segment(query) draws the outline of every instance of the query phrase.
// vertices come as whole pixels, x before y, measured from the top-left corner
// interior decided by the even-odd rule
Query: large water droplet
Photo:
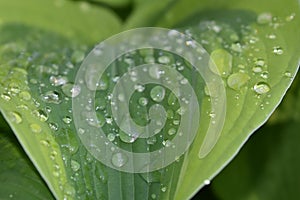
[[[250,78],[247,74],[239,72],[237,73],[232,74],[228,77],[227,82],[228,86],[233,89],[236,90],[240,90],[241,87],[247,83]]]
[[[5,93],[3,93],[2,95],[1,93],[1,98],[5,100],[6,101],[10,101],[11,100],[11,96],[9,94]]]
[[[31,97],[30,93],[26,91],[23,91],[19,93],[19,97],[23,100],[28,101],[32,98]]]
[[[18,124],[19,124],[23,121],[20,113],[16,112],[10,112],[9,115],[10,120],[15,123]]]
[[[212,72],[216,73],[214,74],[219,74],[223,76],[226,76],[231,73],[232,65],[232,56],[230,53],[223,49],[216,49],[218,50],[214,50],[211,54],[211,59],[209,63],[209,66]]]
[[[112,155],[112,160],[111,160],[113,165],[116,167],[121,167],[125,165],[128,159],[127,156],[120,152],[116,153]]]
[[[165,96],[165,89],[161,86],[156,86],[150,91],[150,95],[153,100],[157,102],[159,102],[163,101],[163,100]]]
[[[253,86],[254,91],[258,94],[264,94],[270,91],[271,88],[270,87],[267,83],[263,82],[259,82]]]
[[[81,90],[80,86],[79,85],[75,85],[70,83],[68,83],[62,86],[62,90],[65,95],[69,97],[75,97],[79,95]]]

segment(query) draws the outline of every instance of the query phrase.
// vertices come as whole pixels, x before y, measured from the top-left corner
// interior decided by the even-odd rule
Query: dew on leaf
[[[67,83],[68,82],[68,78],[64,76],[50,76],[49,80],[52,85],[57,86],[63,85]]]
[[[157,140],[156,136],[152,136],[148,138],[146,142],[148,143],[146,144],[153,145],[157,142]]]
[[[109,133],[107,136],[108,140],[112,142],[113,141],[115,140],[115,134],[113,133]]]
[[[162,56],[158,57],[158,62],[164,64],[168,64],[170,62],[170,58],[167,56]]]
[[[79,95],[81,90],[81,89],[79,85],[75,85],[70,83],[66,83],[68,84],[64,84],[62,87],[62,90],[65,95],[69,97],[75,97]]]
[[[144,97],[140,97],[142,98],[139,98],[138,103],[142,106],[146,106],[148,103],[148,99]]]
[[[282,55],[283,54],[283,50],[282,47],[278,46],[274,46],[276,47],[273,47],[273,53],[277,55]]]
[[[23,120],[20,113],[16,112],[10,112],[9,115],[10,120],[15,123],[18,124],[20,124]]]
[[[235,90],[240,90],[240,88],[246,84],[250,78],[247,74],[239,72],[232,74],[228,77],[227,82],[228,86],[231,88]]]
[[[7,93],[3,93],[2,95],[1,93],[1,98],[6,101],[10,101],[11,100],[11,96],[8,94]]]
[[[161,86],[155,86],[155,87],[151,89],[150,94],[150,96],[154,101],[159,102],[163,101],[163,100],[165,96],[165,89]]]
[[[256,66],[252,68],[252,70],[254,73],[258,73],[262,72],[262,68],[260,66]]]
[[[175,128],[171,128],[168,130],[168,134],[171,136],[175,134],[176,134],[176,129]]]
[[[124,166],[127,162],[128,160],[127,156],[120,152],[113,154],[112,157],[111,161],[114,166],[116,167],[120,167]]]
[[[51,122],[48,124],[51,130],[57,131],[58,129],[58,124]]]
[[[41,98],[44,102],[48,103],[59,104],[61,103],[61,100],[60,93],[59,93],[56,91],[50,91],[46,92],[47,93],[41,95]]]
[[[40,109],[38,110],[34,110],[32,113],[34,116],[42,122],[44,122],[48,120],[48,114],[44,111]]]
[[[28,101],[32,98],[31,97],[30,93],[26,91],[23,91],[19,93],[19,97],[23,100]]]
[[[82,62],[85,56],[85,53],[82,51],[76,50],[78,51],[74,51],[71,57],[72,62],[77,63],[81,62],[81,60]]]
[[[254,91],[258,94],[264,94],[269,92],[271,88],[270,87],[267,83],[263,82],[260,82],[256,83],[253,87]]]
[[[271,22],[272,22],[272,18],[273,18],[271,13],[266,12],[259,14],[257,17],[257,23],[260,24],[267,24]]]
[[[50,146],[50,142],[47,140],[40,140],[40,144],[41,144],[46,147],[49,147]]]
[[[32,132],[36,133],[40,133],[42,130],[42,128],[40,127],[41,126],[35,123],[33,123],[29,125]]]
[[[62,117],[64,118],[62,119],[65,124],[70,124],[72,122],[72,118],[69,116],[64,116],[66,117]]]
[[[80,169],[80,165],[77,161],[73,160],[71,160],[71,169],[75,172],[79,170]]]
[[[211,54],[211,59],[209,65],[210,68],[213,73],[218,74],[226,76],[230,74],[231,73],[232,65],[232,55],[224,49],[215,49]]]
[[[130,135],[121,130],[119,133],[119,136],[122,141],[126,143],[131,143],[136,142],[134,141],[138,138],[137,137],[133,136]]]

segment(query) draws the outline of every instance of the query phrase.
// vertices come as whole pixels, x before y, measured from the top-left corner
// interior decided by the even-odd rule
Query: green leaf
[[[21,23],[26,25],[30,25],[50,31],[55,32],[77,41],[79,40],[89,44],[93,44],[102,40],[114,33],[118,33],[120,26],[120,19],[112,12],[97,5],[97,7],[85,2],[72,2],[64,0],[56,0],[52,1],[44,0],[43,1],[37,0],[17,1],[19,0],[4,0],[0,2],[0,25],[10,22],[15,23]]]
[[[243,199],[261,199],[265,200],[296,199],[299,197],[300,174],[299,169],[300,165],[299,158],[300,151],[298,141],[300,140],[299,127],[299,120],[283,123],[279,123],[272,125],[266,125],[255,134],[244,147],[240,153],[221,174],[217,176],[212,185],[213,189],[218,197],[225,200],[228,199],[232,200]],[[298,110],[294,112],[299,112],[299,108]]]
[[[0,133],[0,156],[1,154],[0,163],[0,199],[28,199],[30,200],[35,199],[54,199],[47,187],[30,161],[18,143],[12,132],[8,131]],[[5,124],[2,119],[0,124]]]

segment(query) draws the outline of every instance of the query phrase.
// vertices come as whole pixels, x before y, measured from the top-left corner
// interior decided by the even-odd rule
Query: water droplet
[[[170,147],[172,144],[173,143],[169,140],[165,140],[161,143],[166,147]]]
[[[155,86],[155,87],[151,89],[150,94],[151,97],[154,101],[159,102],[163,101],[163,100],[165,96],[165,89],[161,86]]]
[[[167,188],[168,187],[165,186],[161,187],[161,191],[164,192],[168,191],[167,190]]]
[[[51,122],[48,124],[51,130],[57,131],[58,129],[58,125],[55,123]]]
[[[138,101],[141,106],[146,106],[148,103],[148,99],[144,97],[141,97],[141,99],[140,97]]]
[[[233,89],[236,90],[240,90],[241,87],[247,83],[250,78],[247,74],[239,72],[232,74],[228,77],[227,82],[228,86]]]
[[[20,92],[20,86],[16,83],[13,82],[9,84],[8,88],[11,92],[16,94]]]
[[[145,90],[145,86],[140,84],[136,84],[135,86],[134,84],[134,89],[138,91],[139,92],[143,92]]]
[[[161,75],[160,70],[158,67],[159,66],[153,66],[149,68],[149,76],[155,79],[159,79]]]
[[[211,184],[210,183],[210,180],[206,179],[205,181],[204,179],[204,184],[207,185]]]
[[[11,100],[11,96],[9,94],[5,93],[3,93],[2,95],[1,93],[1,98],[5,100],[6,101],[7,101]]]
[[[264,94],[270,91],[270,87],[267,83],[263,82],[259,82],[253,86],[254,91],[258,94]]]
[[[214,50],[211,54],[211,59],[209,63],[209,66],[212,72],[213,72],[216,74],[218,74],[226,76],[231,73],[232,65],[232,56],[230,53],[223,49],[216,49],[218,50]]]
[[[36,133],[40,133],[42,131],[42,127],[41,129],[40,125],[33,123],[34,124],[30,124],[30,128],[32,132]]]
[[[122,102],[126,99],[125,98],[124,94],[118,94],[118,100]]]
[[[152,193],[154,194],[151,194],[151,198],[154,199],[156,199],[156,194]]]
[[[294,13],[290,14],[290,15],[286,17],[286,21],[289,22],[293,20],[295,18],[296,14]]]
[[[273,47],[273,53],[277,55],[282,55],[283,53],[283,49],[281,47],[277,46],[275,47]]]
[[[115,140],[115,134],[113,133],[109,133],[107,136],[108,140],[112,142],[113,141]]]
[[[10,112],[9,115],[10,120],[15,123],[18,124],[19,124],[23,121],[20,113],[16,112]]]
[[[272,14],[267,12],[263,13],[262,13],[257,16],[257,23],[260,24],[266,24],[272,22]]]
[[[176,129],[174,128],[170,128],[168,131],[168,133],[170,136],[176,134]]]
[[[262,68],[258,66],[256,66],[252,68],[252,70],[254,73],[258,73],[262,72]]]
[[[76,192],[76,189],[75,191],[74,187],[67,183],[67,184],[64,185],[64,191],[65,195],[72,196],[74,196]],[[64,198],[64,200],[67,200],[69,198]]]
[[[173,124],[175,125],[179,125],[180,124],[180,120],[173,120]]]
[[[51,76],[49,80],[52,85],[57,86],[63,85],[67,83],[68,82],[68,78],[64,76]]]
[[[128,159],[123,153],[119,152],[117,153],[116,153],[112,155],[112,160],[111,160],[113,165],[116,167],[121,167],[125,165]]]
[[[122,131],[120,131],[119,134],[120,139],[124,142],[127,143],[132,143],[138,138],[135,136],[133,136],[126,133]]]
[[[82,51],[77,50],[75,51],[74,51],[71,57],[72,62],[77,63],[81,62],[81,60],[82,62],[85,56],[85,53]]]
[[[66,116],[62,119],[64,123],[69,124],[72,122],[72,118],[68,116]]]
[[[269,75],[270,74],[266,71],[262,72],[260,76],[264,79],[267,79]]]
[[[170,63],[170,58],[167,56],[161,56],[158,58],[158,62],[163,64],[167,64]]]
[[[35,110],[31,113],[42,122],[44,122],[48,120],[48,114],[42,110]]]
[[[231,49],[236,52],[242,52],[242,47],[240,43],[234,43],[231,45]]]
[[[291,78],[293,77],[291,72],[287,71],[284,73],[285,78],[286,77]]]
[[[60,93],[59,93],[56,91],[49,91],[45,93],[46,94],[41,95],[41,98],[44,102],[49,103],[60,104],[61,102]]]
[[[105,98],[96,98],[95,103],[95,107],[97,111],[100,110],[104,110],[106,107],[106,102]]]
[[[65,95],[69,97],[75,97],[79,95],[81,90],[80,86],[79,85],[75,85],[70,83],[68,83],[62,86],[62,90]]]
[[[156,136],[151,136],[153,137],[149,137],[146,142],[148,143],[146,144],[152,145],[156,143],[157,141],[157,140]]]
[[[77,161],[73,160],[71,160],[71,169],[75,172],[79,170],[80,169],[80,165]]]
[[[167,118],[169,119],[173,119],[174,115],[174,114],[173,110],[169,109],[168,111],[167,109]]]
[[[23,91],[19,93],[19,97],[23,100],[28,101],[32,98],[31,97],[30,93],[26,91]]]
[[[48,147],[50,146],[50,142],[47,140],[40,140],[40,142],[43,146]]]

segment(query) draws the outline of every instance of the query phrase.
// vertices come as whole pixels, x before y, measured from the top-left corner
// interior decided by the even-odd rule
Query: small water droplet
[[[58,125],[55,123],[51,122],[48,124],[51,130],[57,131],[58,129]]]
[[[161,86],[155,86],[155,87],[151,89],[150,94],[151,97],[154,101],[159,102],[163,101],[163,100],[165,96],[165,89]]]
[[[23,121],[20,113],[16,112],[10,112],[9,115],[10,120],[15,123],[18,124],[19,124]]]
[[[138,101],[141,106],[146,106],[148,103],[148,99],[144,97],[141,97],[141,99],[140,97]]]
[[[254,91],[258,94],[264,94],[269,92],[270,91],[270,87],[267,83],[263,82],[259,82],[253,86]]]
[[[5,100],[6,101],[10,101],[11,100],[11,96],[9,94],[5,93],[3,93],[2,95],[1,93],[1,98]]]
[[[72,118],[68,116],[66,116],[62,119],[65,124],[70,124],[72,122]]]
[[[30,93],[26,91],[23,91],[19,93],[19,97],[23,100],[28,101],[32,98],[31,97]]]
[[[145,90],[145,86],[140,84],[136,84],[135,86],[134,84],[134,89],[138,91],[139,92],[143,92]]]
[[[113,133],[109,133],[107,136],[108,140],[112,142],[113,141],[115,140],[115,134]]]
[[[242,52],[242,45],[239,43],[234,43],[231,45],[231,49],[236,52]]]
[[[64,76],[50,76],[49,80],[52,85],[57,86],[63,85],[67,83],[68,82],[68,78]]]
[[[113,165],[116,167],[121,167],[125,165],[128,159],[123,153],[119,152],[117,153],[116,153],[112,155],[112,160],[111,160]]]
[[[169,109],[167,111],[167,118],[169,119],[173,119],[174,115],[174,114],[173,110]]]
[[[85,56],[85,53],[82,51],[77,50],[75,51],[74,51],[71,57],[72,62],[77,63],[81,62],[81,60],[82,62]]]
[[[291,72],[287,71],[284,73],[285,78],[286,77],[291,78],[293,77]]]
[[[167,190],[167,188],[168,187],[165,186],[161,187],[161,191],[164,192],[168,191]]]
[[[170,136],[176,134],[176,132],[177,132],[175,128],[170,128],[168,131],[168,133]]]
[[[146,144],[152,145],[156,143],[157,141],[157,140],[156,136],[151,136],[153,137],[149,137],[146,142],[148,143]]]
[[[232,74],[228,77],[227,82],[228,86],[231,88],[235,90],[240,90],[240,88],[246,84],[250,78],[247,74],[239,72]]]
[[[286,21],[289,22],[293,20],[295,18],[296,14],[294,13],[290,14],[290,15],[286,17]]]
[[[264,79],[267,79],[269,75],[270,74],[266,71],[262,72],[260,76]]]
[[[155,79],[159,79],[161,75],[160,70],[158,66],[153,66],[149,68],[149,76]]]
[[[80,169],[80,165],[77,161],[73,160],[71,160],[71,169],[75,172],[79,170]]]
[[[134,141],[138,138],[136,136],[130,135],[122,131],[120,131],[119,134],[120,139],[124,142],[127,143],[131,143],[136,142]]]
[[[67,184],[64,185],[64,191],[65,195],[70,196],[74,196],[76,192],[76,189],[75,191],[74,187],[67,183]],[[64,200],[70,199],[68,198],[64,198]]]
[[[173,120],[173,124],[175,125],[179,125],[180,124],[180,120]]]
[[[158,62],[163,64],[167,64],[170,63],[170,58],[167,56],[161,56],[158,58]]]
[[[156,199],[156,194],[152,193],[154,194],[151,194],[151,198],[154,199]]]
[[[62,90],[65,95],[69,97],[73,97],[71,98],[78,96],[80,93],[81,89],[79,85],[75,85],[70,83],[66,83],[68,84],[64,84],[62,87]]]
[[[41,95],[41,98],[44,102],[49,103],[60,104],[61,102],[60,93],[59,93],[56,91],[49,91],[45,93],[46,94]]]
[[[257,23],[260,24],[267,24],[271,22],[272,22],[272,14],[267,12],[266,12],[259,14],[257,17]]]
[[[33,123],[34,124],[30,124],[30,128],[32,132],[36,133],[40,133],[42,131],[42,127],[41,129],[40,125]]]
[[[280,46],[277,46],[273,47],[273,53],[277,55],[282,55],[283,54],[283,50]]]
[[[9,91],[16,94],[20,92],[20,87],[17,83],[11,82],[13,83],[10,83],[8,87]]]
[[[48,147],[50,146],[50,142],[47,140],[40,140],[40,142],[43,146]]]
[[[252,68],[252,70],[254,73],[258,73],[262,72],[262,68],[258,66],[256,66]]]
[[[209,185],[210,184],[210,180],[206,179],[205,181],[204,179],[204,185]]]
[[[165,140],[161,143],[166,147],[170,147],[173,143],[169,140]]]
[[[48,120],[48,115],[45,111],[41,110],[35,110],[31,113],[42,122],[44,122]]]

